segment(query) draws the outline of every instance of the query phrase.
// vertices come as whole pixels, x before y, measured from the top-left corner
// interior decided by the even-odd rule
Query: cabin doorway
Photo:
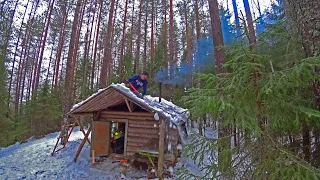
[[[112,126],[110,142],[111,142],[111,153],[117,154],[126,155],[126,150],[127,132],[127,122],[118,122],[112,121]]]

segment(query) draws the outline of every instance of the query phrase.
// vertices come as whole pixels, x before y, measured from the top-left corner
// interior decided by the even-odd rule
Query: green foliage
[[[133,57],[129,54],[126,54],[124,57],[124,76],[126,79],[136,73],[135,71],[134,73],[134,61]]]
[[[184,155],[198,162],[203,174],[199,175],[193,174],[182,168],[180,174],[181,179],[200,176],[204,179],[210,179],[220,177],[226,179],[238,178],[243,179],[303,179],[307,177],[311,179],[319,179],[320,172],[302,159],[296,153],[286,149],[285,144],[281,144],[278,139],[294,134],[299,134],[303,121],[315,127],[320,127],[319,121],[320,113],[316,108],[311,83],[316,79],[320,78],[319,74],[314,73],[314,69],[320,68],[320,57],[302,58],[300,45],[294,38],[289,36],[285,28],[277,27],[281,25],[277,25],[266,32],[258,45],[258,51],[252,51],[245,41],[225,48],[227,61],[224,65],[228,72],[223,74],[197,74],[197,78],[201,83],[200,87],[190,89],[187,95],[182,97],[182,102],[188,106],[194,117],[202,117],[208,113],[216,119],[223,117],[222,127],[236,126],[250,134],[251,143],[245,143],[243,138],[239,149],[233,148],[231,152],[237,150],[237,157],[232,156],[232,170],[224,174],[223,168],[230,162],[224,161],[230,157],[230,149],[217,150],[223,146],[224,139],[231,138],[221,136],[216,141],[196,134],[191,143],[184,148]],[[214,161],[206,164],[204,160],[209,154],[220,161]],[[260,126],[259,121],[268,121],[267,125]]]
[[[41,137],[49,133],[55,132],[60,129],[61,111],[61,106],[60,104],[50,91],[48,82],[45,82],[41,89],[38,93],[37,98],[30,101],[23,107],[23,112],[17,117],[17,121],[22,123],[21,124],[24,128],[25,132],[24,137],[20,138],[24,139],[31,136]]]

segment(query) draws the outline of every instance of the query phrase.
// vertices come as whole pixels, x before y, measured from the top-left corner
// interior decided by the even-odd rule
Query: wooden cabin
[[[176,148],[179,143],[179,133],[177,127],[185,121],[188,116],[187,111],[165,100],[160,103],[158,98],[147,97],[144,100],[139,98],[123,85],[117,84],[100,90],[95,94],[91,96],[86,100],[74,106],[69,115],[75,118],[88,115],[92,116],[92,124],[88,131],[92,130],[91,135],[91,150],[94,150],[96,156],[108,156],[114,154],[120,154],[125,157],[129,157],[140,153],[150,153],[155,155],[158,159],[158,171],[162,172],[164,157],[169,154],[175,159]],[[81,144],[83,146],[90,131]],[[79,153],[82,147],[79,147]]]

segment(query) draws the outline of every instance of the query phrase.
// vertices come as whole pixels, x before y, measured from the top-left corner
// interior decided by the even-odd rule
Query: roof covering
[[[178,125],[181,121],[185,121],[189,116],[189,111],[178,106],[169,101],[162,98],[160,103],[158,97],[153,97],[148,95],[141,99],[136,96],[132,91],[123,84],[113,84],[108,87],[100,90],[85,100],[79,103],[74,105],[69,114],[90,113],[105,109],[107,108],[125,103],[125,98],[129,99],[129,100],[138,105],[149,112],[158,113],[162,116],[167,117],[172,123]]]

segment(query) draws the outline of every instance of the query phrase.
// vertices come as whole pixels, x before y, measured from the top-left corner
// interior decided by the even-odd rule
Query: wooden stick
[[[58,136],[57,141],[54,148],[52,153],[50,154],[53,156],[57,147],[58,144],[61,138],[59,137]]]
[[[164,145],[165,129],[165,122],[162,118],[161,123],[159,128],[160,133],[159,142],[159,148],[158,165],[158,176],[159,180],[162,180],[163,178],[163,171],[164,155]]]
[[[77,122],[73,123],[72,127],[67,137],[66,143],[64,144],[62,149],[65,148],[65,147],[68,142],[68,140],[70,136],[73,131],[74,128],[76,124],[76,123]]]
[[[81,125],[79,120],[77,118],[76,121],[80,127],[80,129],[84,135],[85,137],[85,132],[83,126]],[[89,139],[87,138],[86,139],[88,142],[90,146],[91,144],[91,143]]]
[[[74,161],[75,163],[77,159],[86,141],[86,137],[87,139],[91,131],[91,126],[92,126],[91,124],[86,134],[84,139],[82,141],[78,149],[75,158],[74,156]]]
[[[92,150],[92,163],[95,163],[95,150]]]
[[[132,113],[132,110],[127,99],[128,98],[124,98],[127,106],[130,113]]]

